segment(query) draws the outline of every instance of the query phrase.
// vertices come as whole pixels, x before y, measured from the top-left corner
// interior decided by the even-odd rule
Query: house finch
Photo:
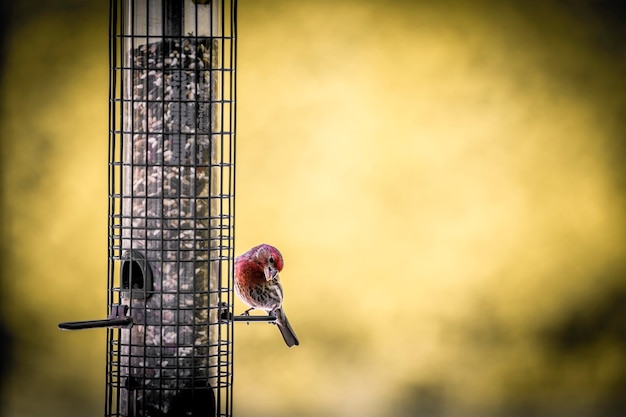
[[[283,268],[283,258],[277,248],[266,244],[262,244],[252,248],[235,259],[234,281],[236,293],[244,303],[250,307],[244,314],[253,309],[259,309],[276,316],[276,323],[287,346],[299,345],[299,341],[289,323],[282,307],[283,291],[278,274]]]

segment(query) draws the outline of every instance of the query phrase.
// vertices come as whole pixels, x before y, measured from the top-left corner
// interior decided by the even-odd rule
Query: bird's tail
[[[291,347],[295,345],[299,345],[299,341],[295,333],[290,325],[288,320],[282,308],[275,309],[273,312],[277,318],[276,323],[287,346]]]

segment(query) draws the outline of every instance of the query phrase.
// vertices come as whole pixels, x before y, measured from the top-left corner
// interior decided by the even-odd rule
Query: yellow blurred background
[[[264,241],[279,247],[284,256],[285,307],[302,346],[287,350],[274,327],[238,324],[235,330],[234,416],[251,416],[626,416],[626,217],[625,184],[626,50],[625,7],[618,1],[509,1],[239,0],[236,253]],[[3,6],[4,36],[1,85],[2,267],[0,302],[2,345],[0,414],[9,417],[102,415],[104,410],[105,331],[61,332],[56,326],[59,321],[99,318],[106,314],[108,31],[108,1],[30,0]]]

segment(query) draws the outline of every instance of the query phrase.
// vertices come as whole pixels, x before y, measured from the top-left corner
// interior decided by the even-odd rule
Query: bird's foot
[[[248,309],[241,314],[241,316],[247,317],[250,316],[250,311],[254,309],[255,308],[250,308]],[[245,323],[248,325],[251,323],[247,322]]]

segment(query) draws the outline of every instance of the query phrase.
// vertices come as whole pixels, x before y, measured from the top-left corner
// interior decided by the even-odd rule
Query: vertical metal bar
[[[117,18],[117,4],[115,0],[112,0],[109,5],[109,59],[110,67],[109,78],[109,106],[108,111],[109,129],[108,152],[108,182],[107,186],[109,196],[113,195],[112,188],[113,183],[111,162],[114,158],[115,138],[116,125],[115,124],[115,116],[117,113],[115,102],[116,92],[116,83],[117,73],[115,67],[117,48],[117,43],[115,37],[117,30],[116,26]],[[117,370],[113,344],[113,329],[107,329],[106,362],[105,416],[113,415],[114,411],[113,407],[114,401],[114,387],[117,382],[115,374]],[[113,269],[111,258],[112,237],[114,234],[114,221],[112,217],[114,210],[112,206],[113,200],[110,196],[108,202],[108,216],[107,221],[108,239],[107,284],[109,288],[113,287],[111,280]],[[107,291],[107,316],[109,307],[112,303],[112,292]]]
[[[228,267],[227,286],[229,289],[227,296],[227,305],[231,306],[231,313],[234,302],[233,297],[234,293],[230,289],[234,288],[234,277],[233,273],[234,269],[235,247],[234,237],[235,223],[235,177],[236,145],[236,115],[237,93],[236,86],[237,40],[238,34],[237,29],[237,0],[230,0],[230,12],[229,27],[231,32],[230,67],[232,72],[231,85],[231,118],[232,122],[231,141],[229,161],[230,172],[229,181],[229,192],[232,198],[228,200],[228,208],[230,224],[229,231],[230,245],[230,250],[228,254]],[[230,364],[227,368],[227,385],[233,388],[234,373],[234,356],[233,352],[234,340],[234,326],[231,325],[227,330],[227,340],[231,340],[231,345],[227,355],[227,360]],[[233,389],[227,391],[227,401],[226,416],[232,416],[233,408]]]

